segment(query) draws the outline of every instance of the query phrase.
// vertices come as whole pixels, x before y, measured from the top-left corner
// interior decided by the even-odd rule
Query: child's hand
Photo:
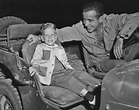
[[[29,67],[29,71],[31,76],[32,76],[38,71],[33,67]]]

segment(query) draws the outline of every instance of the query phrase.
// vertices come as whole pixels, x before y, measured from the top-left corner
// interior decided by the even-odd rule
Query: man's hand
[[[31,76],[32,76],[38,71],[33,67],[29,67],[29,71]]]
[[[122,55],[122,51],[123,43],[123,38],[118,38],[114,46],[114,54],[117,59],[120,59]]]
[[[29,34],[27,38],[27,41],[28,39],[31,43],[28,45],[33,45],[31,44],[35,43],[41,39],[40,36],[35,35],[31,34]]]

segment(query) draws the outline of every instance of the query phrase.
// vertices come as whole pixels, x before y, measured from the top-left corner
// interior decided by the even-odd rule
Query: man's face
[[[90,33],[96,30],[100,23],[99,20],[100,19],[95,16],[97,15],[96,11],[92,10],[91,11],[83,12],[83,22],[86,29],[89,33]]]
[[[43,33],[42,37],[45,43],[48,45],[52,46],[54,44],[57,39],[57,35],[55,30],[51,28],[48,28],[44,30]]]

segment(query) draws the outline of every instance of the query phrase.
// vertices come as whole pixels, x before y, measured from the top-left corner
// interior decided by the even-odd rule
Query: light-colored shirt
[[[32,63],[33,67],[36,67],[40,69],[41,70],[43,70],[40,72],[44,72],[45,76],[42,76],[38,74],[39,78],[41,83],[49,85],[51,83],[51,79],[54,69],[56,70],[54,71],[58,70],[63,69],[60,64],[59,66],[57,62],[57,65],[54,64],[56,64],[56,60],[61,62],[61,63],[65,68],[74,69],[70,66],[72,65],[69,65],[65,50],[64,49],[63,47],[56,44],[53,45],[55,46],[49,46],[44,43],[41,44],[38,44],[34,53],[33,57],[31,61],[31,65]]]
[[[61,42],[76,40],[77,41],[82,41],[83,45],[83,47],[87,50],[90,55],[91,59],[95,62],[101,61],[101,60],[109,58],[110,54],[110,52],[114,43],[114,41],[118,34],[126,35],[129,36],[124,38],[126,39],[131,36],[131,35],[134,31],[139,25],[139,13],[137,12],[138,13],[128,14],[119,14],[121,15],[116,14],[112,14],[108,15],[104,14],[101,18],[103,24],[102,33],[99,35],[96,34],[96,32],[88,33],[86,29],[84,27],[82,21],[70,27],[66,27],[59,29],[57,29],[58,39]]]

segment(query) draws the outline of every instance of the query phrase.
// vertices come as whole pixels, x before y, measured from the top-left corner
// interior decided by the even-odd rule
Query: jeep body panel
[[[59,110],[67,108],[70,109],[79,110],[82,108],[84,109],[82,110],[86,110],[82,104],[82,103],[84,100],[85,99],[74,93],[72,91],[66,90],[68,94],[72,96],[76,96],[77,97],[73,97],[73,100],[69,100],[71,99],[67,97],[64,97],[64,92],[62,92],[63,97],[60,99],[65,98],[67,98],[64,104],[62,101],[56,102],[56,100],[50,99],[52,97],[44,97],[44,95],[41,90],[38,81],[35,76],[30,76],[28,69],[30,65],[25,60],[23,56],[22,49],[22,45],[23,45],[26,38],[30,33],[38,33],[40,25],[41,24],[20,24],[16,25],[10,25],[7,29],[7,36],[6,34],[1,36],[0,41],[0,70],[1,68],[0,77],[1,79],[6,81],[6,79],[10,79],[11,81],[11,85],[15,87],[13,87],[13,91],[15,94],[14,89],[17,89],[18,92],[17,93],[20,98],[22,107],[24,110]],[[65,47],[68,49],[66,49],[68,52],[69,48],[70,47]],[[5,94],[1,92],[1,96]],[[54,88],[55,92],[57,89],[58,88]],[[60,89],[59,87],[59,89],[64,91],[64,89]],[[9,88],[11,87],[9,84]],[[49,88],[48,93],[50,89]],[[9,98],[8,96],[7,100]],[[13,99],[11,102],[12,103]]]
[[[103,80],[102,84],[101,93],[101,103],[100,110],[135,110],[139,110],[139,60],[136,60],[129,62],[114,69],[107,73]]]
[[[14,80],[21,86],[18,86],[19,92],[20,90],[21,99],[23,103],[23,108],[26,110],[32,109],[33,110],[43,110],[47,108],[47,109],[51,110],[55,110],[56,108],[58,109],[57,107],[50,104],[47,104],[47,103],[51,103],[49,102],[46,103],[46,100],[45,101],[43,100],[42,99],[39,93],[39,91],[37,87],[37,85],[34,81],[33,77],[30,76],[27,69],[28,68],[26,64],[24,63],[22,58],[19,57],[17,58],[16,54],[6,51],[2,50],[1,50],[0,51],[0,61],[1,65],[5,65],[7,68],[7,70],[1,70],[6,72],[4,72],[7,78],[8,77],[13,78],[13,80]],[[19,68],[18,63],[22,63],[19,65],[23,67],[24,68]],[[30,84],[29,81],[32,81],[33,83],[34,84]]]

